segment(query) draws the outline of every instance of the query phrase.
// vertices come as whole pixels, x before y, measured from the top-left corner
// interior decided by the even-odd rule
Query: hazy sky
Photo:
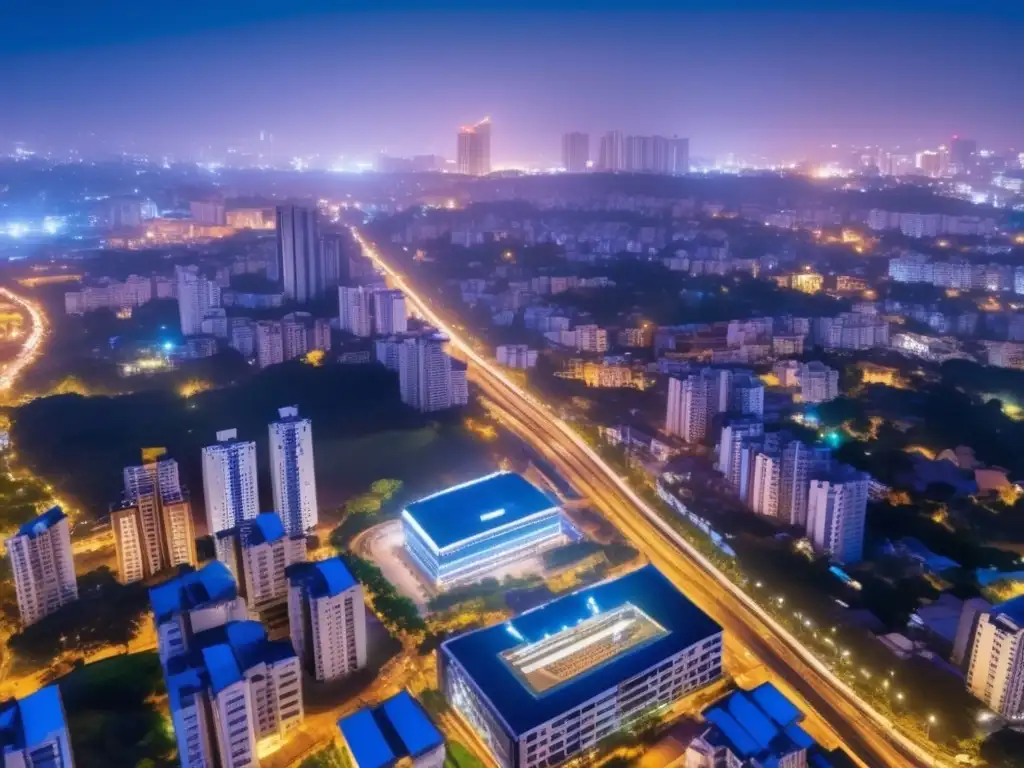
[[[260,130],[272,132],[280,152],[371,158],[381,151],[403,155],[434,152],[453,157],[457,126],[490,114],[494,122],[493,155],[496,162],[558,160],[560,133],[585,130],[594,136],[608,129],[690,136],[694,156],[714,156],[729,152],[798,155],[822,143],[935,144],[954,132],[974,136],[984,148],[1024,147],[1024,2],[916,0],[805,1],[631,2],[348,2],[344,0],[182,0],[154,3],[131,0],[7,0],[0,5],[0,139],[59,145],[134,142],[140,149],[186,152],[204,145],[254,144]]]

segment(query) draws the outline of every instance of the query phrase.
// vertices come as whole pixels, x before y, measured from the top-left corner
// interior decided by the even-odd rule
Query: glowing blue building
[[[566,541],[561,508],[544,493],[517,473],[499,472],[445,490],[410,504],[402,513],[406,551],[432,584],[442,588],[479,579],[499,566],[505,566]]]

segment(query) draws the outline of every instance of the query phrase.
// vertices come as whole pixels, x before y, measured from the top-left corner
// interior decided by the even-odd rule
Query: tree
[[[1024,734],[1005,727],[990,736],[981,744],[981,755],[988,765],[1004,768],[1024,768]]]
[[[377,480],[372,483],[370,492],[380,498],[382,502],[389,500],[402,488],[403,484],[402,480],[386,478]]]

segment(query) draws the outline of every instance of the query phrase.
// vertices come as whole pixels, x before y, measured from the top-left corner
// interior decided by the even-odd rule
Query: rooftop
[[[333,597],[350,588],[358,583],[338,556],[318,561],[305,561],[292,564],[286,568],[286,574],[290,584],[304,583],[310,596],[314,598]]]
[[[33,538],[48,530],[61,521],[66,519],[66,515],[60,506],[55,506],[33,519],[23,524],[18,530],[17,535]]]
[[[998,605],[993,608],[992,614],[1005,616],[1013,622],[1018,628],[1024,628],[1024,595],[1020,595]]]
[[[463,667],[513,731],[520,735],[693,645],[722,631],[720,627],[686,598],[654,567],[649,565],[628,574],[558,598],[502,624],[464,634],[443,644],[443,650]],[[539,649],[547,656],[541,659],[549,669],[530,670],[530,675],[549,675],[550,685],[535,685],[508,661],[510,655],[536,654]],[[636,634],[618,632],[626,640],[609,646],[608,636],[592,619],[613,613],[619,621],[638,618]],[[552,653],[551,643],[576,630],[582,630],[586,647]],[[563,669],[561,662],[578,660],[578,664]]]
[[[402,691],[375,708],[361,710],[340,720],[338,725],[352,753],[358,768],[383,768],[406,756],[415,758],[441,745],[444,739],[415,699],[406,691]]]
[[[195,609],[204,605],[234,599],[238,596],[237,585],[233,576],[225,564],[215,559],[198,571],[191,571],[150,589],[150,600],[158,624],[177,614]]]
[[[714,728],[704,737],[716,743],[725,745],[744,762],[756,759],[758,764],[771,765],[780,758],[797,751],[809,749],[816,743],[798,724],[804,715],[770,683],[765,683],[751,691],[735,691],[712,707],[704,711],[703,716]]]
[[[532,516],[557,509],[557,505],[545,494],[520,475],[508,472],[498,472],[445,490],[409,504],[402,515],[439,550],[480,535],[489,533],[522,521]]]
[[[259,514],[246,526],[248,530],[248,545],[253,546],[268,543],[273,543],[285,537],[285,530],[280,515],[276,512],[264,512]]]
[[[10,699],[0,705],[0,754],[10,749],[17,750],[34,747],[43,743],[54,733],[66,727],[58,685],[50,685],[35,692],[20,700]]]

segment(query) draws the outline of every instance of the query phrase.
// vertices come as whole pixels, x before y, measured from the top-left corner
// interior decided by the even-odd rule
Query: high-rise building
[[[388,335],[406,333],[408,328],[405,295],[399,290],[378,290],[373,293],[373,308],[374,332],[379,335]]]
[[[78,591],[67,517],[59,506],[54,507],[22,525],[5,543],[15,582],[16,596],[23,628],[29,626],[78,598]]]
[[[445,350],[446,337],[438,334],[398,341],[398,366],[402,401],[422,412],[429,412],[446,409],[453,406],[452,379],[452,360]]]
[[[352,577],[339,557],[295,564],[288,568],[288,608],[292,645],[299,657],[304,668],[318,680],[330,680],[348,675],[366,664],[366,625],[362,586]]]
[[[976,140],[953,135],[949,149],[949,161],[951,166],[951,170],[955,173],[965,173],[974,168],[977,160],[977,144]]]
[[[779,518],[779,504],[782,457],[777,451],[770,452],[766,451],[757,453],[754,458],[754,462],[751,485],[749,491],[749,505],[752,511],[759,515],[775,519]]]
[[[282,356],[286,360],[292,360],[303,356],[309,351],[308,342],[307,326],[304,320],[308,318],[295,317],[296,313],[291,313],[281,321]]]
[[[53,683],[21,699],[10,699],[0,704],[0,749],[4,768],[73,768],[74,763],[66,717],[63,706],[59,686]]]
[[[215,537],[216,558],[227,566],[239,588],[239,592],[252,612],[262,613],[274,605],[283,605],[287,599],[287,582],[284,571],[292,564],[306,560],[306,546],[304,534],[288,534],[277,512],[264,512],[250,520],[244,521],[234,528],[219,532]]]
[[[239,596],[237,585],[228,567],[221,561],[215,560],[206,564],[202,569],[182,574],[152,588],[149,592],[157,636],[159,659],[164,663],[173,658],[189,654],[193,650],[196,636],[208,630],[223,626],[231,622],[248,620],[248,614],[244,600]]]
[[[780,480],[779,506],[778,517],[785,524],[797,526],[804,528],[807,522],[807,505],[810,480],[813,475],[827,472],[831,461],[831,450],[823,446],[810,446],[798,440],[790,440],[782,447],[782,466]]]
[[[350,236],[346,233],[338,232],[325,232],[320,235],[320,250],[323,269],[324,289],[329,290],[340,284],[345,275],[343,273],[347,249],[347,244],[350,240]]]
[[[976,634],[977,629],[981,615],[989,612],[992,607],[991,603],[981,597],[973,597],[964,601],[958,621],[950,661],[963,671],[967,672]]]
[[[221,201],[191,201],[189,205],[191,217],[198,223],[205,226],[224,226],[226,222],[225,204]]]
[[[729,410],[743,416],[750,416],[763,417],[764,411],[764,385],[757,377],[746,373],[737,373],[732,376],[732,383],[730,397]]]
[[[491,122],[488,116],[473,126],[463,126],[459,131],[457,143],[457,167],[460,174],[479,176],[488,175],[491,171]]]
[[[689,138],[673,137],[669,142],[669,173],[676,175],[683,175],[688,173],[690,169]]]
[[[251,441],[238,441],[235,428],[216,432],[217,443],[203,448],[202,465],[208,536],[235,527],[244,521],[254,518],[259,512],[257,480],[256,443]]]
[[[590,158],[589,147],[589,134],[578,132],[572,132],[562,135],[562,166],[568,173],[584,173],[587,169]]]
[[[993,711],[1010,720],[1019,720],[1024,714],[1024,597],[1016,597],[979,614],[967,673],[967,687],[970,693],[982,701]]]
[[[141,465],[126,467],[124,471],[124,505],[110,515],[114,536],[119,578],[124,584],[140,580],[168,568],[195,564],[197,559],[190,500],[181,488],[177,461],[163,457],[166,453],[164,448],[143,449]]]
[[[808,403],[821,403],[837,398],[839,394],[839,372],[819,361],[812,361],[799,366],[798,375],[800,389],[801,401]]]
[[[181,332],[185,337],[202,333],[202,320],[209,315],[211,309],[219,307],[221,302],[221,290],[217,283],[201,274],[197,266],[185,266],[177,265],[176,270],[177,294]]]
[[[856,563],[862,559],[864,529],[870,477],[846,465],[841,465],[829,471],[823,478],[810,480],[807,507],[807,534],[815,551],[824,554],[841,563]]]
[[[270,465],[275,509],[279,511],[286,531],[292,535],[302,535],[316,527],[318,520],[318,510],[311,424],[309,418],[299,418],[297,406],[278,409],[280,420],[269,424]]]
[[[372,290],[366,287],[360,286],[339,286],[339,328],[358,337],[369,338],[373,332],[371,313]]]
[[[598,166],[601,170],[614,172],[626,169],[624,136],[620,131],[610,131],[600,138],[599,149]]]
[[[602,353],[608,351],[608,341],[607,330],[593,324],[579,325],[575,330],[575,345],[578,350],[585,352],[598,353]]]
[[[691,375],[684,379],[670,378],[666,422],[666,430],[668,434],[681,436],[686,442],[700,442],[705,438],[708,425],[715,414],[727,411],[732,391],[732,375],[730,371],[724,370],[703,369],[699,374]]]
[[[305,303],[323,294],[327,286],[327,271],[322,263],[318,227],[318,214],[313,207],[287,205],[278,207],[276,211],[277,229],[277,251],[284,296],[299,303]]]
[[[722,430],[719,445],[718,469],[732,488],[742,497],[746,496],[745,480],[750,474],[749,468],[743,467],[744,455],[742,449],[744,442],[753,439],[764,438],[764,424],[759,418],[732,419]]]
[[[257,364],[261,369],[284,361],[284,347],[283,328],[281,322],[270,320],[255,322],[255,348]]]

